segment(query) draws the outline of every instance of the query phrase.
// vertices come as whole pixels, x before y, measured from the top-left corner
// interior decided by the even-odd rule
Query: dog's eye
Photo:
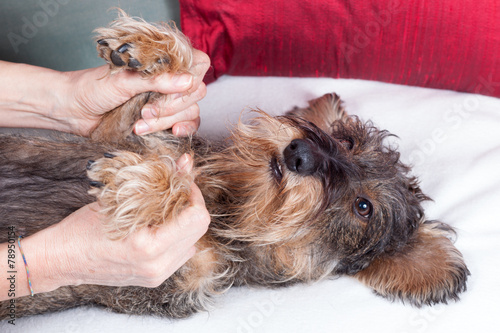
[[[354,140],[352,138],[348,137],[347,138],[343,138],[338,141],[347,149],[350,150],[352,150],[354,146]]]
[[[373,211],[373,207],[370,201],[362,197],[359,197],[355,200],[354,205],[354,210],[359,217],[366,219],[370,217]]]

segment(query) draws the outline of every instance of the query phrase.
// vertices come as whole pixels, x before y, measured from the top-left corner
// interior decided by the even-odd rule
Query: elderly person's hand
[[[210,217],[206,209],[203,197],[198,187],[193,183],[191,187],[190,205],[176,218],[157,228],[143,228],[135,231],[122,240],[110,240],[106,235],[97,203],[92,203],[78,210],[60,222],[23,239],[22,247],[29,264],[30,278],[35,293],[49,292],[63,286],[85,284],[95,284],[113,286],[130,286],[157,287],[196,253],[195,244],[208,228]],[[16,280],[24,282],[16,284],[15,297],[29,295],[26,272],[21,268],[23,264],[19,250],[15,250],[18,270]],[[183,155],[177,162],[178,168],[183,172],[190,172],[193,164],[192,158],[188,155]],[[8,253],[7,242],[0,245],[0,254],[6,258]],[[3,278],[0,282],[1,290],[7,290],[10,282]],[[0,268],[7,272],[7,259],[0,263]],[[0,293],[0,300],[7,299],[8,293]]]
[[[71,72],[60,72],[38,67],[21,64],[14,64],[0,61],[0,69],[3,77],[0,84],[0,126],[9,127],[33,127],[59,130],[85,136],[95,127],[103,114],[117,107],[139,93],[153,91],[165,94],[175,94],[176,98],[167,104],[161,98],[155,105],[149,104],[145,105],[142,111],[142,118],[135,124],[134,131],[140,135],[170,128],[176,136],[187,135],[196,131],[200,123],[198,102],[206,95],[206,87],[202,81],[204,76],[210,65],[209,57],[204,53],[195,49],[193,65],[189,74],[178,75],[167,73],[146,79],[136,72],[124,71],[108,76],[108,65],[95,68]]]
[[[147,104],[142,111],[142,118],[135,124],[134,131],[139,135],[170,128],[175,135],[187,135],[197,130],[200,122],[197,102],[206,95],[206,88],[202,80],[210,65],[208,57],[200,51],[195,51],[193,66],[189,75],[164,74],[148,79],[143,78],[139,73],[125,72],[108,75],[107,65],[92,69],[64,73],[39,67],[0,61],[0,127],[20,127],[52,129],[86,136],[98,123],[101,116],[142,92],[153,91],[165,94],[175,94],[175,98],[168,103],[160,98],[155,105]],[[114,286],[134,285],[150,287],[157,286],[171,275],[195,253],[195,243],[207,230],[210,219],[201,192],[193,182],[192,186],[191,203],[176,219],[157,229],[144,228],[136,231],[122,240],[114,241],[107,238],[104,232],[98,204],[94,203],[81,208],[60,222],[23,239],[23,249],[29,263],[34,292],[48,292],[62,286],[84,284],[98,284]],[[193,160],[186,154],[177,163],[179,168],[185,172],[190,172]],[[16,287],[15,297],[29,295],[30,291],[27,284],[19,283]],[[6,242],[0,245],[0,257],[7,258],[12,250]],[[26,271],[19,268],[17,278],[21,282],[27,279]],[[0,282],[0,289],[5,290],[9,289],[9,281],[3,278]],[[7,271],[7,260],[0,261],[0,270]],[[16,254],[17,266],[23,265],[19,260],[21,253],[17,249]],[[6,293],[2,293],[0,301],[11,297]]]

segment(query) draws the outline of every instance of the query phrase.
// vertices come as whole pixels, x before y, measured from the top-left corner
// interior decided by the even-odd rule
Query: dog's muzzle
[[[287,167],[290,171],[295,172],[301,175],[311,175],[315,173],[318,169],[320,162],[320,155],[309,141],[302,139],[294,139],[285,149],[283,153],[285,163]]]

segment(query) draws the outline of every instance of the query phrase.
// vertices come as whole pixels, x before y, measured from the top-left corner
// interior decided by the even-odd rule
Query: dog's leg
[[[375,259],[368,267],[354,275],[359,280],[374,289],[377,294],[392,300],[398,299],[416,306],[437,304],[459,299],[459,294],[466,290],[466,282],[470,273],[461,254],[452,243],[454,232],[448,225],[435,221],[425,221],[419,228],[414,238],[400,251],[389,254],[383,254]]]
[[[154,25],[139,19],[129,17],[121,10],[119,17],[106,28],[96,29],[97,50],[100,57],[106,60],[110,67],[110,75],[123,70],[140,72],[146,78],[163,73],[188,73],[193,61],[192,48],[189,42],[182,33],[175,28],[165,24]],[[132,133],[134,124],[140,117],[140,111],[147,102],[160,98],[161,94],[154,92],[146,92],[136,96],[117,108],[104,115],[100,124],[91,132],[90,136],[94,141],[119,142]]]
[[[98,147],[131,147],[142,155],[131,152],[118,151],[97,160],[91,153],[86,159],[96,159],[88,164],[88,174],[94,187],[92,194],[96,195],[103,208],[110,238],[122,238],[137,228],[160,225],[171,219],[187,205],[190,194],[191,175],[178,171],[175,162],[184,151],[179,140],[170,140],[165,134],[124,142],[125,138],[132,132],[132,126],[139,117],[142,106],[152,99],[163,96],[151,92],[138,95],[119,107],[107,113],[90,135],[94,141],[99,141]],[[152,25],[140,20],[130,18],[123,14],[107,28],[98,29],[98,53],[110,64],[110,75],[120,70],[139,71],[145,78],[166,72],[177,73],[188,72],[192,61],[192,48],[180,32],[165,25]],[[119,312],[134,313],[153,313],[177,317],[186,315],[200,309],[202,305],[190,305],[183,301],[187,296],[172,296],[172,290],[179,292],[176,284],[169,280],[165,284],[168,288],[158,290],[132,287],[120,288],[84,285],[63,287],[52,292],[16,299],[16,313],[18,317],[50,311],[56,311],[87,304],[103,305]],[[7,302],[0,302],[0,319],[8,318]],[[127,298],[120,295],[130,289],[130,304],[119,299]],[[199,294],[196,288],[188,285],[189,295]],[[25,150],[16,149],[19,155],[29,161],[33,158],[24,157]],[[179,304],[185,307],[184,311],[176,310]],[[92,199],[89,195],[81,205]],[[194,276],[203,281],[204,276]],[[79,164],[81,171],[86,166]],[[193,272],[201,272],[197,267]],[[62,171],[55,170],[56,175]],[[158,306],[153,308],[154,301]],[[107,143],[121,143],[116,145]]]
[[[154,154],[144,156],[131,152],[120,151],[108,155],[94,162],[90,160],[88,175],[94,188],[89,192],[97,197],[106,217],[105,223],[109,232],[110,238],[115,239],[124,238],[135,229],[147,226],[152,227],[161,225],[175,217],[188,203],[190,192],[191,175],[186,173],[177,171],[174,154],[167,156],[161,156]]]
[[[104,215],[109,237],[113,239],[124,238],[135,229],[147,226],[154,227],[167,222],[177,215],[188,203],[190,193],[191,175],[177,170],[175,159],[180,153],[171,148],[162,147],[161,155],[151,153],[144,155],[126,151],[119,151],[88,163],[88,173],[93,189],[89,192],[96,196],[100,202]],[[121,288],[85,285],[63,287],[51,292],[16,299],[16,316],[19,317],[47,312],[59,311],[78,306],[95,304],[110,308],[114,311],[131,314],[153,314],[174,317],[182,317],[202,309],[206,305],[203,286],[208,285],[202,281],[210,282],[211,270],[205,268],[205,272],[199,268],[209,265],[206,260],[192,261],[191,266],[186,266],[182,272],[193,275],[189,281],[184,283],[185,279],[184,274],[178,273],[175,279],[167,281],[157,289],[130,287]],[[8,301],[0,302],[0,320],[9,318]],[[199,280],[199,286],[191,287],[195,280]],[[194,299],[189,303],[185,300]],[[150,137],[149,142],[155,139]],[[204,252],[204,258],[208,255]]]

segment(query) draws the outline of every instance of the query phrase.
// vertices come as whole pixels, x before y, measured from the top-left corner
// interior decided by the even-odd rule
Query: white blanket
[[[458,232],[457,247],[463,254],[471,272],[467,290],[458,302],[419,309],[398,302],[392,303],[373,294],[370,289],[347,277],[277,290],[234,288],[217,300],[215,308],[209,312],[197,314],[186,320],[174,320],[121,315],[94,308],[78,308],[59,313],[16,319],[16,327],[0,322],[0,332],[42,333],[73,332],[351,332],[499,332],[500,264],[500,99],[476,95],[355,80],[268,78],[224,77],[208,86],[208,95],[200,104],[202,116],[201,134],[219,137],[227,124],[236,122],[242,110],[257,107],[271,114],[281,114],[296,105],[305,106],[307,101],[329,92],[337,92],[345,102],[346,110],[366,120],[371,119],[377,126],[388,130],[400,138],[391,140],[400,147],[403,161],[414,165],[413,173],[420,177],[422,189],[435,201],[425,203],[427,217],[451,224]]]

